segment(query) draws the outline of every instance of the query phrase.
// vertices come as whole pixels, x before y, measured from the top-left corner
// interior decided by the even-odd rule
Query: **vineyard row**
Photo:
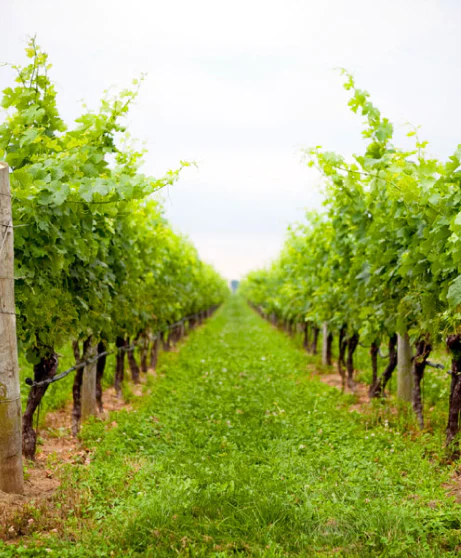
[[[346,157],[324,150],[319,146],[304,151],[308,165],[317,168],[323,179],[325,197],[324,210],[307,214],[307,222],[291,227],[280,256],[269,268],[250,273],[241,287],[247,299],[271,319],[289,324],[304,324],[306,341],[310,330],[313,344],[323,331],[325,362],[331,362],[332,344],[337,339],[337,367],[343,383],[354,389],[354,355],[360,342],[370,347],[372,375],[371,397],[383,397],[389,380],[397,368],[397,395],[412,404],[421,428],[424,427],[424,407],[421,387],[431,353],[445,347],[451,356],[451,379],[446,439],[450,455],[459,457],[459,433],[461,404],[461,144],[446,161],[436,160],[427,153],[427,142],[419,139],[417,129],[410,129],[404,142],[413,144],[409,148],[396,146],[393,125],[372,103],[367,92],[357,87],[352,76],[343,71],[346,77],[345,88],[351,93],[349,107],[364,118],[363,137],[366,143],[365,152]],[[378,356],[381,345],[388,346],[388,362],[382,374],[378,375]]]
[[[106,354],[110,345],[116,348],[115,388],[120,394],[126,353],[135,382],[140,377],[134,351],[125,350],[134,343],[140,348],[142,368],[146,369],[147,349],[153,362],[161,339],[156,334],[162,331],[165,344],[184,333],[184,316],[192,326],[224,300],[228,293],[227,284],[211,266],[201,261],[195,248],[187,238],[175,232],[165,218],[161,201],[152,194],[176,181],[186,162],[181,162],[177,170],[166,172],[162,178],[149,177],[139,171],[144,153],[136,149],[122,122],[136,96],[140,80],[133,81],[133,90],[124,90],[113,98],[105,94],[97,111],[86,109],[69,129],[59,115],[55,88],[49,77],[51,66],[33,38],[25,51],[29,61],[23,66],[10,66],[15,84],[3,91],[2,105],[6,115],[0,127],[0,164],[0,349],[0,491],[21,493],[23,489],[22,448],[29,459],[35,455],[36,433],[33,428],[34,413],[52,381],[58,377],[59,348],[72,347],[75,360],[73,391],[73,432],[77,434],[81,417],[93,412],[95,401],[101,405],[101,378],[106,355],[94,362],[96,354]],[[21,437],[21,398],[18,375],[18,354],[33,367],[34,375],[24,414]],[[91,360],[90,366],[79,366]]]

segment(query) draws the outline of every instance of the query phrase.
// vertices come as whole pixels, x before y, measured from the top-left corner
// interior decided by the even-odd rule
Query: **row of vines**
[[[15,75],[15,85],[4,90],[1,103],[6,115],[0,129],[0,159],[9,164],[14,234],[16,319],[19,352],[33,365],[34,376],[23,419],[23,448],[26,456],[33,459],[36,449],[36,434],[33,427],[33,416],[52,379],[57,375],[59,362],[58,347],[72,345],[77,363],[113,348],[117,351],[116,387],[119,392],[126,352],[136,381],[136,354],[140,355],[145,369],[148,354],[155,355],[161,331],[164,343],[168,343],[168,336],[179,337],[186,327],[200,321],[225,298],[228,290],[226,283],[209,265],[202,262],[189,240],[174,231],[164,217],[161,203],[150,194],[175,182],[186,163],[182,162],[178,170],[168,171],[162,178],[152,178],[139,172],[144,152],[135,149],[124,127],[123,120],[136,97],[139,81],[133,83],[134,90],[126,90],[113,97],[105,95],[97,111],[86,110],[69,130],[58,113],[55,88],[49,77],[50,66],[47,56],[32,39],[26,50],[28,62],[24,67],[10,66]],[[75,372],[73,391],[74,403],[74,433],[78,432],[81,413],[82,368]],[[99,382],[104,366],[104,358],[98,365]]]
[[[269,268],[250,273],[241,287],[248,300],[274,322],[281,320],[287,324],[304,324],[306,345],[315,344],[321,330],[325,339],[327,360],[331,360],[331,345],[337,343],[337,366],[345,384],[354,389],[354,354],[359,343],[370,346],[373,374],[370,395],[381,398],[397,364],[410,370],[410,398],[421,428],[424,424],[421,385],[431,352],[435,347],[447,347],[452,359],[448,422],[446,433],[448,447],[454,456],[460,455],[458,441],[461,401],[461,146],[444,162],[428,156],[427,142],[419,140],[416,128],[408,132],[409,149],[396,146],[393,125],[372,103],[367,92],[358,88],[350,75],[345,72],[345,89],[351,92],[349,107],[364,118],[363,138],[366,144],[364,152],[349,159],[318,147],[304,151],[307,163],[320,171],[325,185],[325,210],[307,213],[307,222],[291,227],[279,258]],[[377,358],[381,345],[388,345],[388,363],[382,374],[378,375]]]

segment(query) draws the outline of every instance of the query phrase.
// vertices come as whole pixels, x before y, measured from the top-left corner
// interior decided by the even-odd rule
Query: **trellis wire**
[[[36,382],[30,378],[25,378],[25,383],[32,388],[33,387],[37,387],[46,386],[61,380],[63,379],[73,372],[97,361],[102,357],[121,352],[131,352],[138,346],[136,343],[126,347],[121,347],[115,350],[102,352],[91,358],[81,362],[65,371],[51,378],[38,382]],[[153,337],[154,341],[159,335],[177,327],[183,324],[191,319],[196,317],[196,315],[190,315],[177,322],[174,323],[160,331],[158,331]]]

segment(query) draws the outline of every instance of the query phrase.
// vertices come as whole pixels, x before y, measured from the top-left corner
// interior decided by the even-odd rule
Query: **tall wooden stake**
[[[324,321],[323,325],[323,329],[322,334],[323,334],[322,343],[322,365],[326,366],[329,364],[328,360],[328,323]]]
[[[0,162],[0,490],[7,493],[23,493],[24,486],[22,456],[22,440],[21,407],[17,350],[15,304],[14,297],[14,257],[13,228],[8,164]]]
[[[412,371],[412,352],[409,337],[407,333],[403,335],[398,335],[397,366],[397,395],[399,399],[410,402],[412,401],[413,382]]]

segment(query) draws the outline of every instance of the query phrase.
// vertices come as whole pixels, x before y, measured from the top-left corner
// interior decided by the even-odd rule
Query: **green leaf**
[[[461,304],[461,274],[451,283],[448,290],[447,297],[449,304],[453,307]]]

